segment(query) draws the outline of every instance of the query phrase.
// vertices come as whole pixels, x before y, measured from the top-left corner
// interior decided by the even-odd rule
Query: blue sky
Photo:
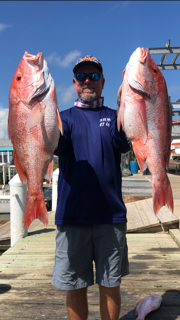
[[[117,91],[122,81],[122,73],[133,51],[138,47],[164,47],[170,38],[172,46],[180,46],[180,21],[179,17],[180,7],[180,1],[170,1],[0,1],[0,120],[0,139],[8,139],[7,132],[8,98],[10,85],[14,74],[25,51],[35,55],[41,51],[48,62],[50,72],[55,81],[57,93],[59,111],[72,107],[76,94],[72,85],[73,74],[72,70],[77,59],[89,53],[101,60],[104,69],[105,85],[102,95],[105,99],[104,104],[111,108],[116,109],[117,103]],[[163,71],[167,84],[169,94],[173,103],[180,98],[180,70]],[[160,61],[161,55],[152,55],[157,65]],[[174,55],[168,55],[168,60],[164,63],[171,63]],[[180,56],[175,62],[180,64]]]

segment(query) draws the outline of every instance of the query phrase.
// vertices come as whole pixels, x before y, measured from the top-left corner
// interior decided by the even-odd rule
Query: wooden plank
[[[142,220],[143,220],[144,227],[147,227],[151,225],[159,225],[159,223],[158,219],[157,219],[152,211],[147,204],[145,200],[143,200],[135,203],[135,204],[140,215]]]
[[[155,224],[159,223],[159,221],[155,215],[153,209],[149,206],[149,202],[147,202],[152,200],[151,198],[149,199],[142,200],[142,206],[144,210],[145,213],[149,216],[150,224]]]
[[[176,216],[172,214],[172,213],[168,208],[164,206],[165,207],[162,207],[159,211],[157,215],[157,217],[161,222],[162,223],[177,221],[179,221]],[[145,200],[151,208],[153,211],[153,202],[151,198]]]
[[[7,221],[8,220],[0,220],[0,226],[4,225]]]
[[[143,227],[143,223],[140,217],[137,209],[135,205],[135,203],[129,203],[126,205],[127,209],[127,230],[131,230]]]
[[[180,247],[180,230],[178,229],[171,229],[170,228],[169,233],[174,241],[176,242],[179,247]]]
[[[4,224],[0,226],[0,241],[6,240],[10,239],[10,221],[9,221]]]
[[[128,223],[130,219],[130,224],[127,224],[127,228],[128,232],[138,231],[140,232],[145,231],[150,232],[150,228],[154,233],[154,229],[161,230],[158,219],[156,218],[151,209],[146,202],[146,200],[142,200],[134,203],[130,203],[126,205],[127,207],[127,215]],[[134,213],[135,210],[136,216]]]
[[[179,221],[170,211],[170,210],[165,207],[161,208],[157,216],[156,217],[153,210],[152,199],[151,197],[150,199],[146,199],[134,202],[128,203],[126,204],[127,210],[127,217],[128,221],[127,226],[127,232],[160,232],[161,230],[168,231],[170,227],[171,228],[178,228],[179,226]]]

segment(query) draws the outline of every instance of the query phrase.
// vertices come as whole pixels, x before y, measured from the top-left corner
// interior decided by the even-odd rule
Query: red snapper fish
[[[137,320],[144,320],[147,314],[158,309],[160,306],[162,301],[162,297],[160,295],[156,294],[154,295],[152,295],[145,298],[140,301],[135,310],[135,315],[139,317],[137,318],[135,319]]]
[[[148,168],[152,177],[153,207],[155,214],[166,204],[173,213],[173,198],[171,186],[166,171],[169,165],[171,138],[172,116],[172,108],[169,99],[165,80],[161,72],[147,51],[143,48],[138,47],[132,55],[123,73],[123,81],[122,86],[118,91],[122,93],[120,98],[121,102],[118,114],[118,131],[121,125],[127,136],[132,143],[133,147],[141,172]]]
[[[51,76],[46,62],[41,52],[37,56],[25,53],[14,76],[11,84],[9,96],[8,134],[13,145],[15,165],[21,181],[28,184],[24,221],[24,227],[30,226],[31,222],[36,218],[40,219],[46,226],[48,223],[48,216],[43,191],[43,183],[44,177],[47,171],[50,181],[52,176],[53,166],[53,153],[58,144],[60,133],[63,134],[63,127],[58,109],[56,93],[54,81]]]

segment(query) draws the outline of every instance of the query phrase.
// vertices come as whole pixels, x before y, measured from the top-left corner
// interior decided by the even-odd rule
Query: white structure
[[[21,238],[26,237],[28,233],[28,228],[24,229],[24,216],[26,200],[27,190],[27,184],[24,184],[20,181],[18,173],[11,180],[9,183],[10,187],[10,210],[11,238],[11,247]]]
[[[180,139],[180,125],[173,125],[172,128],[171,139]]]
[[[58,168],[53,172],[52,185],[52,211],[56,211],[57,203],[57,188],[58,180],[59,172],[59,168]]]
[[[6,182],[6,168],[8,168],[8,180],[10,180],[13,175],[14,177],[15,171],[15,166],[12,164],[13,160],[13,148],[12,144],[10,140],[0,140],[0,167],[2,167],[2,171],[0,178],[0,184],[5,184]]]

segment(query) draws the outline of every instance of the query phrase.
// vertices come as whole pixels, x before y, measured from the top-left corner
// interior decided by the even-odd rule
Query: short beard
[[[81,94],[81,100],[85,101],[86,102],[91,102],[97,99],[96,98],[97,95],[95,91],[94,93],[91,93],[93,94],[88,96],[82,93]]]
[[[91,88],[89,89],[93,88],[88,86],[89,85],[85,85],[82,87],[81,100],[82,100],[86,102],[91,102],[95,100],[96,100],[97,95],[95,91],[90,95],[87,95],[83,93],[83,89],[86,89]]]

